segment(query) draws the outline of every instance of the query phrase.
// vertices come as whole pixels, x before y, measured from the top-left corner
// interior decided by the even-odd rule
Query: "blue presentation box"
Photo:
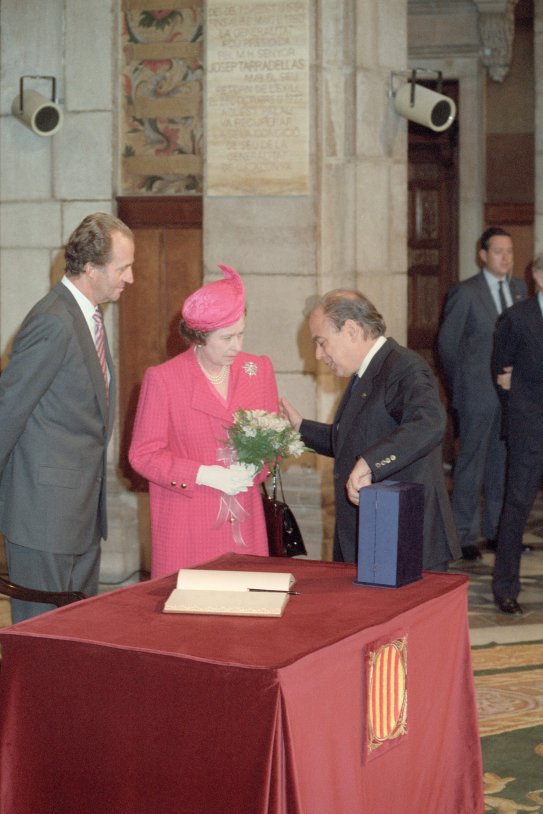
[[[422,574],[424,504],[424,487],[420,484],[386,480],[360,489],[358,541],[358,566],[356,584],[379,587],[399,587],[420,579]]]

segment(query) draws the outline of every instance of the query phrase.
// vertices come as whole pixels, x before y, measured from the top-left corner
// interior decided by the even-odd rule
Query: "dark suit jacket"
[[[468,412],[491,413],[497,408],[499,403],[494,379],[491,373],[491,361],[494,331],[499,316],[488,285],[482,272],[451,287],[446,301],[442,323],[438,335],[438,349],[441,363],[452,398],[452,407]],[[512,277],[509,284],[514,304],[528,296],[525,282]]]
[[[335,558],[354,563],[356,557],[358,509],[347,500],[345,485],[358,457],[363,457],[370,467],[376,482],[386,479],[424,484],[425,493],[424,544],[423,567],[428,568],[460,556],[460,552],[443,475],[441,444],[446,422],[445,412],[441,404],[435,379],[429,367],[418,354],[400,346],[389,338],[376,354],[350,397],[347,390],[333,425],[304,420],[300,426],[304,443],[318,453],[334,457],[335,498],[336,502]]]
[[[10,361],[0,377],[0,529],[11,542],[32,548],[65,553],[83,553],[96,539],[97,533],[105,539],[107,532],[106,507],[106,450],[113,422],[115,394],[115,383],[112,360],[106,343],[106,356],[111,377],[109,403],[106,396],[105,384],[92,337],[80,308],[66,286],[59,282],[27,315],[15,339]]]
[[[537,295],[513,306],[505,312],[499,320],[495,335],[495,343],[493,361],[493,370],[495,377],[507,366],[513,366],[510,391],[502,391],[507,408],[506,434],[513,443],[516,437],[532,436],[541,439],[543,445],[543,317]]]

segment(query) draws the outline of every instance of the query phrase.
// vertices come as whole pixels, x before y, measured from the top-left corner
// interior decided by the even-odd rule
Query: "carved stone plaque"
[[[207,0],[207,112],[207,195],[301,195],[309,192],[309,43],[308,0]]]

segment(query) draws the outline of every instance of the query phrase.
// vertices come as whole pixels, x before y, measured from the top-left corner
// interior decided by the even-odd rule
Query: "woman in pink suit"
[[[259,409],[278,412],[278,393],[271,361],[265,356],[253,356],[242,352],[245,317],[245,295],[243,283],[234,269],[220,265],[224,278],[205,285],[188,297],[183,306],[180,331],[193,343],[188,350],[165,363],[148,369],[143,380],[129,454],[131,466],[149,481],[152,541],[151,545],[152,577],[160,576],[209,560],[227,552],[268,555],[268,546],[259,485],[266,476],[266,469],[256,475],[245,465],[232,463],[225,448],[228,428],[233,422],[233,414],[240,409]]]

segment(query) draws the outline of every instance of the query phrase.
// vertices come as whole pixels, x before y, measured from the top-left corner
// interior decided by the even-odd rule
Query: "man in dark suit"
[[[520,590],[520,563],[524,528],[543,478],[543,253],[534,262],[532,269],[537,291],[535,296],[513,306],[501,317],[496,330],[493,367],[505,406],[505,428],[508,448],[506,490],[502,516],[500,521],[493,578],[493,592],[497,606],[505,613],[518,615],[523,612],[517,600]]]
[[[423,565],[425,569],[446,570],[448,561],[460,555],[443,474],[441,444],[446,422],[435,379],[429,367],[420,356],[385,336],[385,323],[373,305],[359,291],[337,290],[327,294],[315,305],[309,317],[309,326],[316,350],[316,358],[325,362],[337,376],[351,378],[333,423],[329,424],[306,420],[283,398],[282,407],[292,425],[299,428],[305,444],[320,454],[334,457],[336,520],[334,543],[334,560],[355,562],[357,541],[357,508],[360,488],[386,479],[423,484],[425,498]]]
[[[486,230],[481,237],[479,256],[483,267],[478,274],[455,285],[448,294],[438,338],[439,356],[452,398],[451,405],[456,414],[459,448],[454,468],[452,503],[453,514],[464,558],[472,561],[481,557],[477,542],[481,532],[480,499],[483,494],[482,531],[491,547],[495,543],[503,500],[506,449],[501,434],[501,408],[491,370],[492,342],[498,315],[507,307],[527,296],[525,282],[511,277],[513,266],[513,244],[510,235],[501,228],[495,227]]]
[[[29,587],[51,591],[81,591],[87,594],[97,593],[101,539],[107,536],[106,503],[106,450],[113,426],[116,388],[113,365],[103,328],[100,305],[118,300],[126,284],[133,283],[134,240],[131,231],[123,222],[107,214],[98,213],[85,218],[70,237],[65,249],[66,275],[26,316],[14,342],[10,360],[0,378],[0,528],[4,534],[10,579]],[[49,610],[51,606],[12,600],[13,622]]]

